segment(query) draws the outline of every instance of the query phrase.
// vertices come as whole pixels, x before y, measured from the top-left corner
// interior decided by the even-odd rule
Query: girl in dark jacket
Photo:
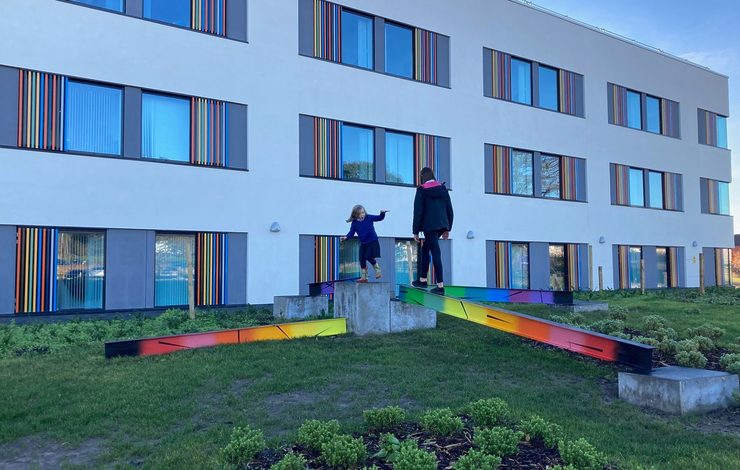
[[[448,190],[445,185],[437,182],[432,168],[424,167],[419,174],[422,185],[417,189],[414,204],[413,227],[414,239],[419,242],[419,233],[423,231],[424,237],[421,249],[421,258],[418,276],[418,280],[412,282],[413,286],[423,288],[428,287],[427,276],[431,256],[436,276],[437,286],[430,291],[437,294],[444,295],[443,271],[439,239],[448,239],[453,223],[453,210]]]

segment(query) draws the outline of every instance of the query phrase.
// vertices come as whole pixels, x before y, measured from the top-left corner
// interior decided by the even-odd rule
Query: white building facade
[[[509,0],[338,0],[334,4],[320,0],[4,0],[0,6],[0,154],[0,314],[133,310],[183,305],[187,299],[187,268],[193,265],[198,305],[271,304],[273,296],[306,293],[308,283],[356,276],[355,244],[340,243],[352,205],[363,204],[370,213],[391,210],[378,224],[385,280],[404,283],[414,276],[416,248],[409,242],[418,169],[431,165],[450,189],[456,216],[449,241],[443,243],[445,283],[460,285],[567,290],[598,288],[601,267],[603,288],[698,286],[700,253],[704,254],[706,284],[728,284],[732,225],[728,204],[732,156],[727,148],[728,77],[534,7]]]

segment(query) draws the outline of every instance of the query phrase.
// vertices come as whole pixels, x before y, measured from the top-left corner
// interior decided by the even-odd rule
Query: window
[[[365,68],[373,69],[373,18],[343,9],[341,19],[342,36],[341,39],[341,59],[342,63],[354,65]]]
[[[186,234],[157,234],[155,238],[155,307],[188,305],[188,281],[193,274],[194,258],[194,235]]]
[[[413,33],[412,29],[392,23],[386,22],[385,27],[385,71],[390,74],[396,75],[408,78],[412,78],[413,70]]]
[[[191,20],[190,16],[191,10],[191,0],[144,0],[143,5],[143,14],[144,18],[151,19],[171,24],[190,28],[191,24]]]
[[[353,239],[355,240],[347,240],[340,242],[338,274],[339,279],[351,279],[360,277],[361,271],[359,263],[359,249],[360,245],[359,240]]]
[[[728,149],[727,134],[727,117],[717,115],[716,118],[717,144],[717,146],[723,148]]]
[[[390,132],[386,132],[386,181],[390,183],[414,184],[414,139],[412,135]]]
[[[649,171],[649,207],[661,209],[664,207],[663,200],[663,173],[653,171]]]
[[[57,247],[56,271],[57,285],[57,306],[59,310],[82,309],[102,309],[105,273],[104,244],[104,232],[77,232],[60,230]]]
[[[731,250],[732,249],[715,248],[714,252],[715,262],[715,268],[716,286],[730,286],[732,279]]]
[[[642,129],[641,104],[641,97],[640,93],[627,90],[627,124],[629,128]]]
[[[123,4],[124,0],[71,0],[76,3],[83,4],[100,8],[114,11],[123,12]]]
[[[641,271],[642,249],[639,247],[629,247],[628,258],[628,280],[630,288],[641,288]]]
[[[344,124],[342,127],[342,134],[341,149],[343,178],[353,180],[363,180],[372,181],[374,178],[374,168],[373,164],[374,160],[374,133],[372,129]]]
[[[190,156],[190,104],[187,99],[148,93],[144,93],[142,97],[142,157],[187,162]]]
[[[717,182],[718,196],[718,214],[725,215],[730,215],[729,206],[729,183],[725,182]]]
[[[531,196],[533,195],[533,153],[516,150],[512,150],[512,176],[511,187],[512,194]]]
[[[555,156],[541,155],[541,197],[559,199],[560,197],[560,158]]]
[[[510,270],[511,282],[510,287],[516,289],[529,289],[529,267],[528,244],[524,243],[511,243],[511,266]]]
[[[646,96],[646,130],[657,134],[661,134],[661,110],[660,99],[650,96]]]
[[[409,285],[416,279],[418,260],[418,255],[417,244],[411,240],[397,240],[395,243],[395,280],[396,284],[405,284]]]
[[[666,288],[670,286],[669,278],[668,259],[667,248],[660,247],[656,248],[657,268],[657,288]]]
[[[551,244],[549,247],[550,271],[550,290],[561,291],[566,290],[567,283],[566,264],[566,249],[564,244]]]
[[[122,89],[113,87],[96,85],[89,83],[73,80],[69,80],[66,87],[64,108],[64,148],[69,151],[74,151],[104,154],[121,155],[122,124]]]
[[[539,84],[538,88],[539,94],[539,107],[556,111],[558,111],[558,70],[549,67],[539,66],[538,71]]]
[[[525,104],[532,105],[531,66],[530,62],[519,59],[513,58],[511,60],[511,85],[512,101]]]
[[[633,206],[645,206],[644,193],[644,180],[643,169],[629,168],[629,204]]]

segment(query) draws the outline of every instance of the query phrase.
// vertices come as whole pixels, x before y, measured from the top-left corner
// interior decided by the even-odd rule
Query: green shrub
[[[614,305],[609,307],[609,316],[611,319],[625,321],[627,320],[627,314],[629,311],[626,307],[618,306]]]
[[[672,356],[676,354],[678,349],[678,344],[675,340],[667,339],[660,342],[658,347],[661,353],[667,355]]]
[[[402,443],[395,461],[393,465],[394,470],[437,470],[437,460],[435,454],[420,449],[415,441],[411,440],[407,440]]]
[[[323,445],[331,440],[335,435],[339,434],[340,428],[339,422],[335,420],[328,421],[308,420],[301,425],[298,432],[297,442],[314,451],[320,451]]]
[[[497,456],[492,455],[473,449],[471,449],[464,455],[457,460],[453,467],[456,470],[496,470],[501,463],[501,458]]]
[[[342,469],[355,468],[364,462],[367,452],[364,442],[362,438],[354,438],[348,435],[334,435],[330,440],[321,446],[321,458],[329,466]]]
[[[581,438],[575,441],[560,441],[558,447],[561,457],[566,465],[571,465],[580,470],[601,470],[607,463],[605,456],[599,452],[589,443],[585,439]]]
[[[695,351],[699,351],[699,344],[692,339],[686,339],[677,342],[677,353]]]
[[[448,436],[460,431],[463,429],[463,423],[461,417],[455,416],[449,408],[442,408],[440,409],[430,410],[423,414],[420,421],[422,428],[426,431],[437,436]]]
[[[698,327],[688,329],[689,336],[704,336],[716,342],[722,338],[725,334],[725,330],[705,323]]]
[[[689,307],[685,309],[684,310],[684,314],[689,315],[700,315],[702,314],[702,310],[698,307]]]
[[[736,362],[733,362],[725,369],[729,372],[733,374],[739,374],[740,376],[740,361]]]
[[[700,352],[696,351],[683,351],[676,354],[675,358],[678,365],[688,367],[700,368],[704,368],[707,362],[707,358]]]
[[[385,433],[380,436],[379,444],[380,450],[372,457],[384,460],[388,462],[392,462],[396,460],[401,444],[394,434]]]
[[[600,320],[589,325],[588,329],[599,332],[604,334],[613,335],[623,333],[625,326],[624,322],[620,320],[608,319],[603,319],[605,320]]]
[[[655,330],[649,331],[649,335],[655,338],[660,341],[667,340],[667,339],[674,340],[678,337],[677,333],[673,328],[669,328],[659,328]]]
[[[488,429],[474,428],[474,444],[480,448],[484,453],[495,455],[502,457],[517,453],[517,446],[524,436],[523,432],[516,432],[507,428],[501,427],[495,427]]]
[[[255,455],[266,447],[265,441],[262,431],[253,429],[249,426],[235,427],[232,432],[229,442],[223,450],[224,455],[228,463],[239,466],[244,465],[253,459]]]
[[[552,448],[556,447],[557,443],[560,438],[562,433],[562,429],[559,425],[548,421],[537,415],[533,415],[520,423],[520,428],[525,434],[528,440],[536,438],[542,439],[546,446]]]
[[[307,468],[307,462],[305,458],[301,455],[290,452],[285,455],[279,462],[271,466],[269,470],[303,470]]]
[[[388,407],[369,410],[364,411],[363,415],[365,423],[368,429],[372,431],[385,431],[396,427],[402,423],[406,417],[405,411],[401,408],[397,406],[388,406]]]
[[[586,319],[582,314],[578,313],[571,313],[569,319],[570,319],[570,323],[574,325],[585,325],[586,323]]]
[[[719,362],[720,366],[724,369],[728,368],[730,364],[737,362],[740,362],[740,354],[736,353],[732,354],[726,354],[722,355]]]
[[[631,339],[634,341],[643,344],[656,347],[659,347],[660,343],[657,339],[649,337],[642,336],[638,336]]]
[[[507,403],[503,400],[499,398],[491,398],[479,400],[470,404],[469,409],[470,415],[477,426],[485,427],[489,427],[501,424],[509,417],[509,409]]]
[[[703,336],[694,336],[693,340],[697,345],[699,351],[703,353],[709,352],[715,349],[715,345],[713,340],[707,337]]]
[[[657,330],[661,328],[665,328],[667,324],[667,320],[663,317],[658,315],[648,315],[643,318],[642,321],[643,328],[645,331],[652,332]]]

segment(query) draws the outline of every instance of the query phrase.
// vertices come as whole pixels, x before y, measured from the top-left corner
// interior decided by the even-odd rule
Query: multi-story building
[[[414,276],[416,248],[410,240],[412,208],[419,168],[430,165],[450,188],[456,215],[450,240],[443,242],[445,281],[453,284],[548,289],[581,289],[604,288],[697,286],[699,282],[699,254],[704,252],[706,284],[729,284],[729,249],[733,244],[728,198],[731,153],[727,148],[728,78],[713,71],[547,11],[513,0],[336,0],[6,0],[0,3],[0,208],[0,314],[140,309],[187,304],[188,268],[193,269],[197,305],[270,303],[273,296],[305,292],[307,283],[357,274],[356,244],[339,242],[352,206],[361,202],[372,213],[389,208],[388,218],[378,224],[386,280],[406,282]]]

